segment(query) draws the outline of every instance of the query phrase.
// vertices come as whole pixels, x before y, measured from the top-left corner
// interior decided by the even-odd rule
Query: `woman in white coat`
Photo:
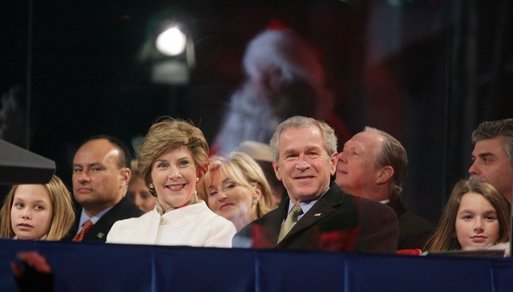
[[[208,166],[208,145],[204,136],[200,129],[185,121],[174,119],[166,119],[156,123],[151,126],[140,147],[138,164],[139,170],[152,195],[156,196],[156,205],[153,210],[139,217],[118,221],[113,225],[107,237],[107,243],[172,245],[221,247],[231,247],[232,238],[236,231],[235,226],[229,221],[211,211],[204,202],[198,198],[196,188],[200,178],[205,172]]]

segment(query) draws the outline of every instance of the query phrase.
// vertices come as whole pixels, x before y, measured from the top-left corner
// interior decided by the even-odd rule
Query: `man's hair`
[[[508,157],[511,165],[513,165],[513,119],[509,118],[505,119],[493,121],[486,121],[479,124],[477,128],[473,131],[471,136],[473,144],[479,141],[484,140],[491,139],[499,137],[503,137],[505,141],[504,147]]]
[[[113,136],[102,134],[100,135],[95,135],[90,137],[82,143],[81,144],[79,148],[83,145],[91,141],[104,139],[106,140],[115,146],[120,152],[119,158],[118,161],[118,167],[121,168],[130,168],[131,154],[130,148],[123,142],[119,139]]]
[[[270,145],[272,149],[273,153],[273,157],[276,162],[279,157],[279,140],[281,135],[286,129],[293,128],[303,128],[313,126],[317,127],[321,131],[323,138],[323,143],[325,147],[326,151],[330,156],[337,151],[337,138],[335,134],[333,129],[328,124],[323,121],[315,119],[310,117],[300,116],[292,116],[279,124],[276,129],[270,141]]]
[[[390,199],[397,199],[402,192],[404,181],[407,175],[408,160],[406,151],[402,144],[395,138],[389,134],[381,130],[370,127],[365,127],[364,131],[376,133],[384,138],[383,143],[376,160],[376,167],[392,166],[394,173],[392,180],[391,190]]]

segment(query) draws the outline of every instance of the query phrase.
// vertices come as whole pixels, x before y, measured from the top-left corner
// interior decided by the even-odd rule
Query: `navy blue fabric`
[[[50,242],[42,241],[0,240],[0,291],[16,291],[15,281],[10,271],[9,262],[15,259],[16,252],[35,250],[46,256],[54,270],[55,291],[266,291],[438,291],[513,291],[513,259],[481,259],[477,258],[404,256],[348,253],[237,249],[116,245],[96,243]],[[83,277],[84,273],[91,275],[89,279]]]

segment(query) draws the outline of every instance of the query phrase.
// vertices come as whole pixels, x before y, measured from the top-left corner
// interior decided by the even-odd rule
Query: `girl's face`
[[[196,185],[198,178],[197,168],[191,152],[188,148],[183,146],[183,147],[168,150],[158,157],[152,166],[151,173],[151,179],[155,189],[159,202],[165,210],[172,208],[179,208],[189,204],[196,190]]]
[[[44,185],[19,185],[16,190],[14,195],[13,204],[11,210],[11,226],[18,239],[31,240],[38,240],[48,233],[49,230],[53,212],[48,191],[47,190]]]
[[[495,208],[481,194],[475,193],[468,193],[463,195],[457,215],[455,226],[457,239],[463,250],[474,250],[487,248],[488,246],[496,244],[499,236],[499,223]]]

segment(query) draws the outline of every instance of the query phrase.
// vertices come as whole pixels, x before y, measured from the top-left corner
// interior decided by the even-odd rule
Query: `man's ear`
[[[121,180],[121,185],[124,187],[128,186],[131,176],[131,172],[130,168],[124,167],[125,168],[121,168],[120,172]]]
[[[331,164],[330,174],[331,176],[335,175],[337,168],[338,159],[339,155],[338,152],[334,152],[331,156],[330,158]]]
[[[279,181],[283,181],[282,180],[280,172],[279,166],[277,162],[273,161],[272,164],[274,171],[276,176]]]
[[[394,174],[395,173],[393,168],[390,166],[384,166],[377,171],[376,182],[377,184],[381,184],[388,183],[392,178]]]

